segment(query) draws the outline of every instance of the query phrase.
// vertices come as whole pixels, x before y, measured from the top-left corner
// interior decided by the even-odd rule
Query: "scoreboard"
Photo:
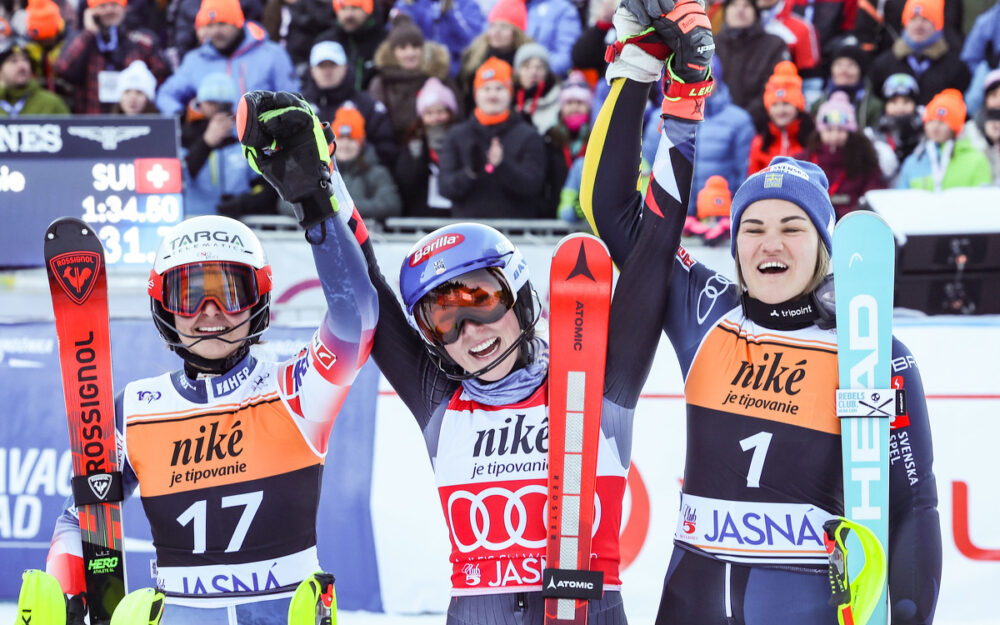
[[[57,217],[74,216],[92,225],[105,246],[108,265],[150,265],[164,231],[183,219],[183,176],[179,152],[179,130],[176,118],[153,116],[68,116],[64,117],[23,117],[0,120],[0,267],[27,267],[43,265],[42,238],[48,224]]]

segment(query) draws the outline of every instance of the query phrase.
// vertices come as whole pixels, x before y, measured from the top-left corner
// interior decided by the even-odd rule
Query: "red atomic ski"
[[[608,250],[600,240],[590,235],[580,233],[564,237],[554,252],[550,272],[549,467],[547,517],[547,561],[543,576],[546,625],[569,624],[586,625],[589,599],[600,599],[603,591],[603,573],[590,570],[592,529],[595,515],[594,502],[613,270]]]
[[[86,588],[86,603],[92,625],[109,623],[114,609],[125,594],[123,544],[121,517],[122,485],[116,445],[114,397],[113,393],[107,288],[103,247],[97,235],[88,224],[76,218],[61,218],[51,223],[45,234],[44,251],[54,312],[73,464],[72,489],[80,521]]]

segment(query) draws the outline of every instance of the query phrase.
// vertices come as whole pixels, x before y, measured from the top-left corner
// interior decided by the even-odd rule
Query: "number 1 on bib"
[[[546,625],[567,624],[586,625],[589,599],[600,599],[603,593],[603,573],[590,568],[597,463],[613,270],[608,250],[600,240],[590,235],[580,233],[567,236],[556,246],[550,270],[550,353],[549,386],[549,474],[546,513],[547,544],[546,567],[542,575]]]

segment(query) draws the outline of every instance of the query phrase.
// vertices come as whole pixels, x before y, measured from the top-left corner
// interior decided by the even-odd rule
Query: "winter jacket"
[[[412,138],[406,147],[400,151],[393,173],[403,202],[403,215],[410,217],[451,217],[452,201],[440,194],[440,177],[439,154],[431,149],[428,143],[426,131],[422,130],[419,135]]]
[[[290,19],[286,41],[286,49],[296,68],[300,70],[300,74],[306,73],[309,65],[309,56],[314,43],[319,41],[318,36],[325,31],[335,28],[336,18],[330,0],[298,0],[288,6],[290,10]]]
[[[244,27],[244,40],[231,55],[225,56],[208,41],[187,53],[173,75],[161,86],[156,95],[156,105],[164,115],[174,115],[183,112],[193,98],[202,79],[211,72],[223,72],[235,79],[240,94],[257,89],[276,91],[299,91],[300,84],[287,53],[280,45],[269,40],[265,31],[257,23],[248,22]]]
[[[375,62],[378,72],[369,85],[368,94],[385,105],[397,142],[401,142],[403,137],[417,119],[416,106],[416,95],[429,77],[436,77],[451,87],[449,76],[450,68],[448,53],[444,46],[425,39],[423,61],[419,70],[407,70],[400,67],[388,41],[383,42],[376,53]],[[452,89],[458,102],[457,86]]]
[[[1000,144],[991,142],[986,135],[983,126],[985,119],[985,110],[980,110],[973,119],[966,123],[961,136],[969,141],[971,145],[986,156],[990,164],[992,175],[992,184],[1000,187]]]
[[[705,102],[705,123],[701,124],[698,131],[689,212],[695,215],[697,191],[703,188],[708,178],[713,175],[723,175],[733,193],[746,178],[748,172],[750,148],[756,132],[752,119],[748,113],[732,103],[728,87],[717,80],[715,90]]]
[[[825,173],[829,183],[829,194],[838,220],[848,213],[861,208],[861,200],[868,191],[885,187],[880,171],[869,171],[860,176],[849,176],[845,168],[845,154],[843,149],[832,151],[823,145],[818,151],[806,150],[794,156],[799,159],[810,161],[818,165]]]
[[[235,135],[228,137],[214,148],[205,143],[203,135],[209,121],[205,118],[186,124],[182,130],[182,142],[184,161],[184,192],[185,214],[189,216],[218,214],[216,208],[224,196],[234,196],[249,192],[253,183],[261,177],[252,170],[242,152],[241,145]]]
[[[103,103],[99,101],[98,76],[102,71],[122,71],[135,60],[143,60],[159,83],[166,78],[171,69],[159,53],[159,45],[155,36],[147,30],[125,30],[117,28],[112,30],[116,35],[108,35],[110,41],[118,41],[113,48],[102,52],[99,48],[96,34],[86,30],[79,31],[64,45],[54,68],[56,75],[74,87],[74,96],[70,109],[77,114],[94,114],[109,113],[114,103]]]
[[[959,57],[966,63],[971,73],[975,71],[980,62],[985,61],[990,68],[997,68],[1000,64],[1000,3],[997,3],[977,17],[971,30],[966,37]]]
[[[885,0],[881,17],[874,17],[875,9],[881,2],[868,0],[867,4],[860,2],[854,32],[865,48],[871,50],[873,57],[892,48],[895,41],[901,37],[903,30],[901,19],[906,0]],[[953,50],[961,49],[964,38],[961,31],[962,19],[962,2],[958,0],[944,0],[944,37]]]
[[[903,39],[899,39],[887,50],[874,59],[870,72],[871,83],[879,89],[890,75],[897,73],[907,73],[916,78],[919,87],[918,104],[926,104],[937,94],[947,88],[954,88],[964,92],[968,86],[971,78],[968,68],[956,52],[951,49],[944,39],[940,39],[919,54],[915,54]],[[914,69],[914,65],[923,65],[927,68],[918,74]]]
[[[32,78],[25,86],[18,88],[0,86],[0,118],[16,117],[30,115],[69,115],[70,111],[65,102],[57,95],[41,87],[36,79]]]
[[[373,150],[366,146],[364,152],[352,161],[337,161],[337,167],[351,196],[361,216],[370,223],[374,220],[383,220],[387,217],[402,215],[402,202],[396,185],[388,169],[378,163]]]
[[[543,218],[556,218],[558,214],[558,209],[570,170],[575,162],[582,159],[585,154],[590,132],[590,124],[585,125],[576,133],[571,133],[564,123],[560,121],[544,134],[543,139],[546,150],[547,170],[543,192],[546,206]],[[575,187],[579,191],[579,180]]]
[[[393,7],[411,18],[420,28],[426,40],[433,40],[445,46],[450,54],[450,76],[454,77],[458,75],[460,54],[471,42],[474,38],[486,29],[485,19],[476,0],[398,0]]]
[[[992,184],[992,176],[990,164],[986,156],[972,145],[968,139],[960,138],[953,142],[953,150],[940,184],[940,190],[958,187],[972,187]],[[895,184],[898,189],[914,189],[937,190],[934,181],[928,143],[925,141],[904,161]]]
[[[321,121],[329,122],[334,119],[337,109],[346,104],[354,105],[365,119],[366,143],[372,146],[378,155],[378,159],[385,167],[392,167],[399,151],[386,107],[367,93],[356,89],[349,72],[341,84],[330,89],[319,89],[311,77],[307,75],[303,81],[302,95],[312,106]]]
[[[873,140],[884,141],[894,152],[897,159],[897,167],[913,152],[920,143],[924,135],[922,118],[919,111],[911,115],[900,117],[892,117],[884,115],[878,121],[869,137]]]
[[[474,116],[466,121],[452,126],[447,135],[440,156],[440,179],[441,193],[453,201],[452,216],[459,219],[495,218],[535,218],[544,216],[544,202],[541,194],[545,180],[545,151],[542,138],[533,126],[514,113],[503,123],[484,126]],[[488,166],[486,155],[493,137],[498,137],[503,145],[503,160],[497,167]]]
[[[559,100],[561,89],[554,76],[549,72],[540,92],[537,86],[528,90],[519,87],[515,87],[512,104],[512,109],[523,116],[526,120],[533,124],[538,132],[543,135],[551,129],[558,121],[561,107]]]
[[[805,143],[814,128],[813,120],[807,115],[800,113],[799,117],[794,120],[785,127],[780,129],[768,120],[763,128],[758,127],[758,132],[751,143],[748,172],[749,176],[768,166],[772,158],[780,155],[791,156],[804,150]]]
[[[33,74],[43,88],[54,93],[62,98],[68,105],[72,104],[75,87],[62,79],[56,74],[55,65],[63,49],[69,40],[75,36],[76,31],[67,26],[63,32],[62,37],[49,47],[44,47],[36,41],[27,41],[25,47],[31,61]]]
[[[358,29],[350,33],[343,30],[339,23],[335,23],[332,27],[320,33],[313,42],[330,40],[340,42],[345,49],[349,65],[353,71],[354,85],[359,91],[367,88],[376,71],[374,58],[378,48],[386,36],[385,23],[381,16],[379,11],[375,11]]]
[[[571,53],[574,44],[582,33],[582,25],[577,7],[569,0],[528,0],[527,36],[544,46],[549,53],[549,67],[556,76],[564,78],[572,67]]]
[[[733,103],[748,111],[753,107],[762,108],[762,98],[766,82],[772,73],[775,65],[782,60],[790,59],[786,43],[779,37],[766,33],[758,21],[749,27],[742,29],[724,28],[716,37],[716,54],[722,64]]]
[[[200,46],[196,31],[195,24],[196,17],[201,5],[201,0],[173,0],[170,4],[168,11],[168,18],[171,25],[170,30],[173,34],[171,44],[175,47],[178,58],[182,58],[191,50]],[[239,0],[246,20],[259,21],[263,12],[263,0]]]
[[[777,5],[761,14],[769,17],[762,17],[765,31],[779,37],[786,43],[793,61],[801,75],[808,75],[810,70],[819,69],[821,57],[818,36],[813,25],[792,12],[792,0],[780,0]]]

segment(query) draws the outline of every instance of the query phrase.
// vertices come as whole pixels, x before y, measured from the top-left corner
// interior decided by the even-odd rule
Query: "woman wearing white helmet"
[[[162,623],[285,623],[295,587],[320,569],[316,547],[316,520],[323,467],[333,422],[371,346],[379,309],[376,294],[366,275],[367,265],[347,222],[350,212],[338,213],[327,169],[326,186],[293,196],[311,247],[329,310],[307,347],[286,362],[262,362],[249,350],[268,327],[272,273],[256,235],[244,225],[226,217],[206,216],[187,219],[169,232],[160,245],[148,285],[154,322],[169,347],[183,359],[182,370],[129,383],[116,401],[116,421],[124,458],[122,471],[127,493],[139,487],[156,551],[156,586],[167,595]],[[80,554],[79,520],[70,507],[57,522],[47,566],[70,596],[82,593],[83,563]]]

